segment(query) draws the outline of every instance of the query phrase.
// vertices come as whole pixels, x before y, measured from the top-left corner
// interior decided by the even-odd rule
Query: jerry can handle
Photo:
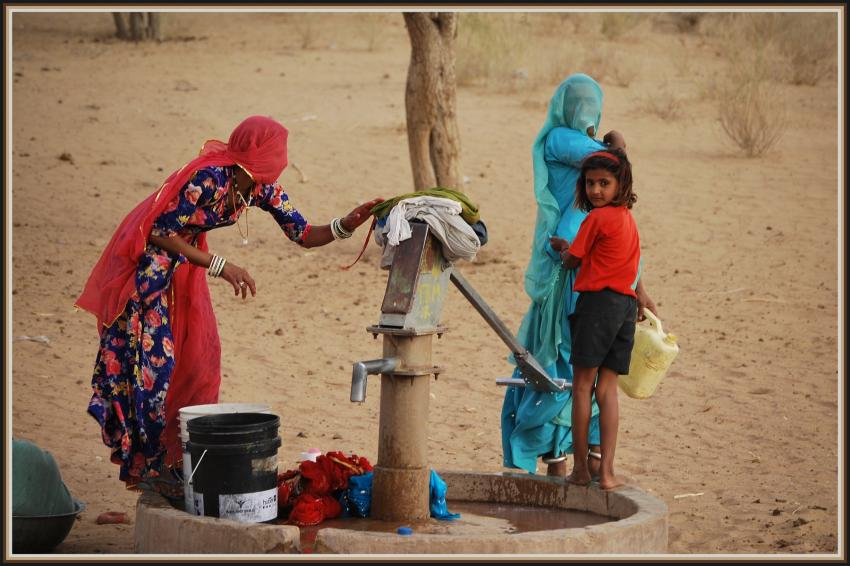
[[[645,307],[644,307],[643,311],[644,315],[649,322],[651,327],[655,328],[660,335],[664,335],[661,322],[658,318],[652,311]]]

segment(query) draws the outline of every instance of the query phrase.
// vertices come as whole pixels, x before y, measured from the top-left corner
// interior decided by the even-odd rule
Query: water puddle
[[[480,502],[448,501],[448,510],[453,513],[460,513],[461,517],[452,521],[441,521],[434,519],[416,523],[395,522],[381,521],[369,518],[343,518],[326,521],[318,525],[300,528],[302,553],[314,553],[316,535],[321,529],[335,528],[367,532],[396,533],[399,527],[408,527],[412,529],[412,536],[419,534],[440,534],[469,536],[496,535],[501,534],[508,535],[529,532],[570,528],[579,528],[609,522],[611,518],[587,512],[552,508]]]

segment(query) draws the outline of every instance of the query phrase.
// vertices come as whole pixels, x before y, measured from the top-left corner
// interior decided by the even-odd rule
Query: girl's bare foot
[[[575,470],[566,477],[566,482],[577,485],[584,486],[588,485],[591,481],[590,475],[586,470],[582,473]]]
[[[610,475],[604,475],[600,476],[599,484],[601,489],[607,491],[615,489],[626,484],[620,480],[612,474]]]

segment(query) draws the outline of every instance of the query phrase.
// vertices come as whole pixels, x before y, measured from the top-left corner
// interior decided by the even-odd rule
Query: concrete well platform
[[[564,480],[524,474],[452,472],[440,471],[448,486],[449,511],[460,505],[462,517],[455,522],[435,521],[411,525],[414,535],[402,536],[367,519],[334,520],[316,531],[311,550],[316,553],[362,554],[638,554],[667,552],[667,506],[663,501],[629,485],[610,492],[601,491],[595,483],[585,487],[568,484]],[[249,524],[214,518],[193,516],[170,506],[162,497],[146,494],[139,498],[134,539],[137,553],[223,553],[256,554],[301,552],[302,533],[298,527],[285,525]],[[465,514],[462,505],[479,503],[500,507],[523,506],[540,509],[535,522],[545,525],[527,529],[506,528],[506,521],[488,520]],[[554,517],[562,511],[574,511],[592,518],[580,527],[562,528]],[[352,528],[336,528],[343,521]],[[552,528],[544,527],[551,516]]]
[[[296,526],[267,524],[245,523],[211,517],[196,516],[174,507],[162,496],[151,493],[145,493],[140,496],[137,504],[134,534],[134,552],[141,554],[247,554],[300,553],[300,529]]]

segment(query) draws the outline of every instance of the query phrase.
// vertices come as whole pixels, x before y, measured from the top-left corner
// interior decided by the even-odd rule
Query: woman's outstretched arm
[[[377,198],[358,206],[346,216],[341,219],[342,228],[349,232],[353,232],[371,216],[371,209],[385,199]],[[334,238],[330,223],[325,225],[311,226],[309,231],[303,239],[302,246],[309,248],[322,246],[334,241]]]

